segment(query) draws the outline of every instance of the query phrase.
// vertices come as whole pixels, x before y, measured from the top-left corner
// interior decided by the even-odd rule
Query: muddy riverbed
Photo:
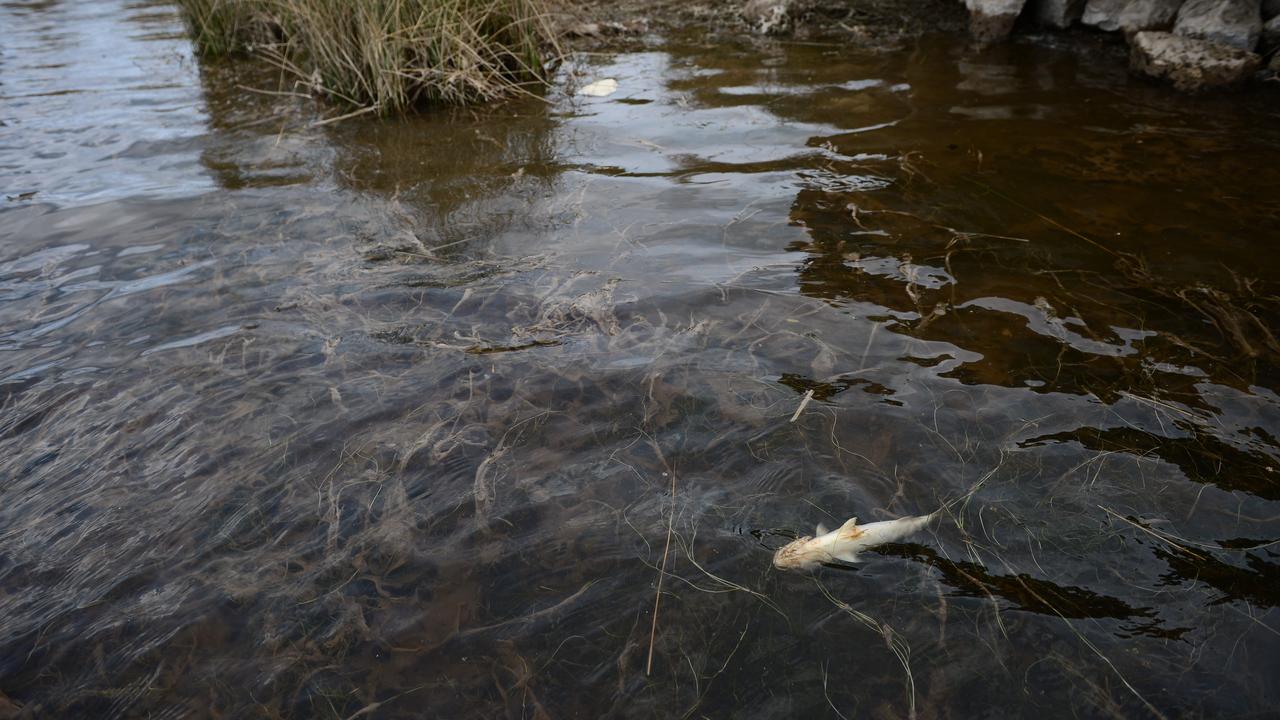
[[[530,717],[1268,717],[1280,703],[1280,342],[1280,264],[1272,247],[1280,225],[1280,105],[1272,92],[1190,99],[1128,77],[1108,46],[1032,37],[979,53],[955,36],[929,36],[891,50],[835,41],[646,36],[624,51],[576,57],[544,101],[313,126],[334,110],[281,94],[277,76],[245,64],[198,65],[168,5],[104,1],[0,4],[0,691],[0,712],[25,717]],[[774,570],[772,550],[816,525],[926,513],[952,503],[929,532],[812,575]],[[565,88],[608,76],[620,84],[610,97],[574,97]]]

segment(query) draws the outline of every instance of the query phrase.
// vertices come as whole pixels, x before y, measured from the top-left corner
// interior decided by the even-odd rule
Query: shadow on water
[[[1270,179],[1280,152],[1271,94],[1187,101],[1109,70],[1108,47],[1054,48],[1045,39],[981,53],[937,37],[898,52],[819,42],[707,43],[677,36],[619,56],[585,58],[567,71],[620,80],[616,97],[517,102],[490,109],[318,126],[310,100],[249,90],[278,87],[276,78],[242,65],[174,66],[175,90],[119,92],[174,113],[173,142],[28,165],[14,148],[0,148],[0,165],[74,178],[45,203],[9,202],[0,214],[0,693],[39,716],[496,717],[847,716],[1263,716],[1276,705],[1275,516],[1276,260],[1257,251],[1277,219]],[[809,576],[774,571],[771,550],[815,524],[928,512],[947,501],[947,517],[917,539]],[[175,17],[144,3],[121,15],[155,27],[116,49],[124,60],[181,51]],[[131,100],[98,101],[113,121],[68,134],[128,148]],[[68,26],[101,21],[25,6],[0,13]],[[68,131],[22,108],[4,111],[53,136]],[[52,70],[20,66],[9,83],[46,83]],[[21,42],[61,48],[25,25]]]
[[[1178,467],[1187,480],[1214,484],[1226,490],[1237,490],[1270,500],[1280,499],[1280,490],[1276,476],[1276,444],[1268,441],[1248,443],[1254,447],[1238,448],[1210,435],[1199,432],[1195,426],[1174,422],[1172,429],[1185,431],[1188,437],[1169,437],[1131,428],[1088,428],[1029,439],[1023,446],[1057,442],[1074,442],[1090,450],[1103,453],[1125,453],[1157,458]]]

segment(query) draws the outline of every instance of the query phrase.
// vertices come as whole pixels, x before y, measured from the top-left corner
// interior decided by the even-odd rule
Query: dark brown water
[[[1280,352],[1279,332],[1280,106],[1273,91],[1191,99],[1125,77],[1119,49],[1034,39],[980,54],[944,37],[889,52],[840,44],[649,39],[645,51],[579,60],[582,78],[617,77],[619,93],[599,100],[550,92],[547,102],[314,127],[317,105],[243,89],[278,87],[275,76],[232,65],[197,67],[167,6],[103,1],[0,4],[0,190],[0,323],[0,692],[30,717],[716,717],[1274,717],[1280,698]],[[771,550],[815,525],[928,512],[951,500],[947,514],[929,533],[811,576],[774,571]],[[660,567],[661,601],[646,675]]]

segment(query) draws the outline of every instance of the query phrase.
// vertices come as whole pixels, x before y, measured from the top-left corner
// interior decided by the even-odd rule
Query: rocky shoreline
[[[1021,18],[1042,27],[1065,29],[1079,24],[1107,32],[1123,33],[1130,46],[1130,68],[1136,73],[1170,82],[1178,89],[1191,92],[1240,84],[1254,76],[1273,77],[1280,68],[1280,0],[962,0],[970,14],[970,32],[978,42],[991,43],[1007,38]]]
[[[1162,80],[1183,91],[1194,92],[1239,85],[1251,80],[1268,80],[1280,75],[1280,0],[954,0],[968,15],[968,32],[980,46],[998,43],[1021,31],[1066,30],[1080,26],[1125,37],[1130,49],[1130,69],[1136,74]],[[803,19],[823,12],[823,0],[745,0],[739,7],[739,15],[756,33],[785,34],[803,25]]]

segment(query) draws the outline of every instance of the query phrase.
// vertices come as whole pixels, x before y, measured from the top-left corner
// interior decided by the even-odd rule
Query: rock
[[[1280,0],[1264,0],[1262,4],[1262,15],[1265,20],[1269,20],[1274,17],[1280,16]]]
[[[970,13],[970,33],[974,39],[981,43],[988,43],[1000,40],[1008,36],[1012,30],[1017,18],[1027,0],[965,0],[965,4]]]
[[[625,23],[608,21],[602,22],[582,22],[570,27],[566,32],[569,37],[576,38],[599,38],[611,35],[638,34],[643,31],[645,22],[642,20]]]
[[[1040,25],[1058,28],[1068,28],[1082,17],[1085,0],[1029,0],[1032,4],[1030,11],[1031,15]]]
[[[570,37],[576,38],[587,37],[600,37],[604,34],[602,26],[598,23],[594,22],[582,22],[573,26],[568,29],[566,34]]]
[[[1144,31],[1136,34],[1132,39],[1130,56],[1131,70],[1153,77],[1169,80],[1179,90],[1190,92],[1236,84],[1247,78],[1261,66],[1261,57],[1251,52],[1201,39],[1165,32]]]
[[[1209,40],[1233,46],[1249,52],[1255,48],[1262,30],[1261,9],[1261,0],[1187,0],[1178,13],[1174,32],[1181,35]]]
[[[1082,22],[1087,25],[1094,26],[1106,31],[1121,31],[1128,35],[1147,30],[1163,30],[1172,26],[1183,0],[1088,0],[1083,13]]]
[[[1128,3],[1127,0],[1088,0],[1082,16],[1082,23],[1091,26],[1108,31],[1114,31],[1118,29],[1119,15]]]
[[[1276,16],[1269,20],[1263,27],[1259,44],[1259,50],[1265,53],[1269,53],[1280,48],[1280,16]]]
[[[761,34],[774,35],[785,34],[793,28],[795,17],[802,13],[801,3],[791,0],[749,0],[740,11],[740,15],[751,27],[753,31]]]

